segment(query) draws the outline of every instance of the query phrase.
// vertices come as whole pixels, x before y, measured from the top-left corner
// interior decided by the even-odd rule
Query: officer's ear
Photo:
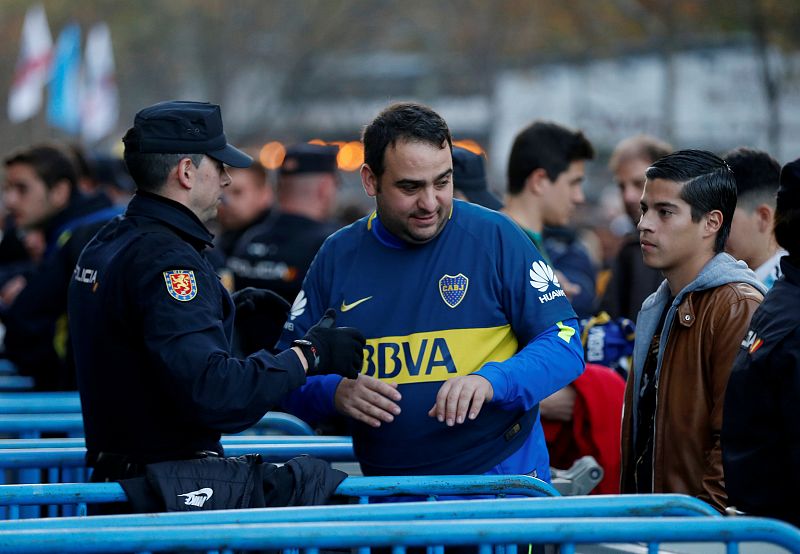
[[[180,160],[175,168],[176,174],[176,178],[181,187],[189,190],[193,188],[193,180],[197,169],[190,157],[185,157]]]

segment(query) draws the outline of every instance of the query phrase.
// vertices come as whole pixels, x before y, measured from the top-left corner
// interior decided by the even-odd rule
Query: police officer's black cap
[[[244,168],[252,165],[252,158],[228,143],[224,134],[220,106],[211,103],[187,101],[166,101],[143,109],[136,114],[133,126],[123,138],[126,150],[145,153],[205,154],[229,166]]]
[[[800,157],[798,159],[788,163],[782,168],[780,175],[780,185],[777,194],[777,210],[783,212],[800,207]]]
[[[307,173],[335,173],[337,169],[337,162],[338,146],[332,146],[304,143],[288,147],[280,169],[280,175],[293,175]]]
[[[496,211],[502,207],[502,203],[489,189],[484,164],[483,156],[474,153],[462,147],[454,146],[452,151],[453,163],[453,187],[462,192],[471,203],[478,204]]]

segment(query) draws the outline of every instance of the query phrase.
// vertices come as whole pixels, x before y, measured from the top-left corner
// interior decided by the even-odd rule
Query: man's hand
[[[280,336],[290,308],[289,303],[279,295],[270,290],[248,287],[235,292],[231,296],[236,309],[234,323],[241,350],[244,355],[249,355],[261,349],[272,351]]]
[[[330,374],[334,373],[350,379],[356,379],[363,364],[363,351],[365,344],[365,338],[359,330],[349,327],[334,327],[336,312],[332,309],[328,309],[321,320],[306,333],[304,340],[311,344],[312,356],[306,356],[308,366],[307,375]]]
[[[493,389],[489,381],[480,375],[468,375],[453,378],[446,381],[440,388],[434,405],[427,414],[431,417],[436,417],[439,422],[446,422],[447,427],[463,423],[468,416],[471,421],[477,418],[484,403],[493,400]]]
[[[357,379],[343,379],[335,391],[334,402],[335,408],[341,413],[373,427],[380,427],[382,422],[391,423],[396,415],[400,414],[401,409],[396,403],[402,398],[395,383],[389,383],[364,375],[359,375]]]
[[[563,388],[555,392],[540,402],[540,413],[543,418],[555,421],[567,422],[572,420],[575,401],[577,394],[573,386],[568,385]]]

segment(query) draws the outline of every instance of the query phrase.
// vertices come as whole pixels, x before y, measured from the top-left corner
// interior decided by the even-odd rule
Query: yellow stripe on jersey
[[[446,330],[412,334],[407,336],[384,337],[366,340],[364,365],[361,373],[380,379],[401,384],[433,382],[440,382],[456,376],[467,375],[477,370],[489,361],[503,361],[516,354],[518,342],[509,325],[499,327]]]
[[[574,328],[565,325],[560,321],[556,324],[559,329],[558,337],[565,341],[566,343],[570,342],[571,337],[575,335],[576,331]]]

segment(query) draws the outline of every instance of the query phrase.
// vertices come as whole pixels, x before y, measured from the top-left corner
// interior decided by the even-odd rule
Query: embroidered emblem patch
[[[192,300],[197,294],[197,286],[193,270],[172,270],[163,272],[167,290],[172,297],[183,302]]]
[[[458,306],[466,295],[470,279],[460,272],[457,276],[445,275],[439,280],[439,292],[444,302],[451,308]]]

